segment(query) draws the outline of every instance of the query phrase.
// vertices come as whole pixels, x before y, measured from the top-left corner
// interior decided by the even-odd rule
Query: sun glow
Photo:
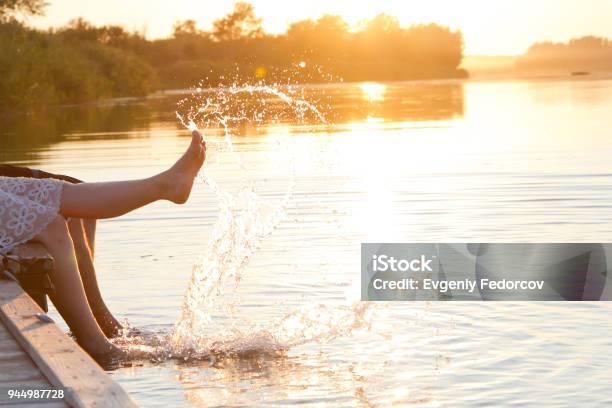
[[[387,87],[383,84],[371,82],[365,82],[360,84],[360,88],[364,95],[364,99],[371,101],[380,101],[384,100],[384,95]]]
[[[569,38],[588,34],[611,37],[612,27],[609,22],[612,11],[610,0],[591,0],[588,7],[575,2],[559,2],[520,0],[512,2],[494,2],[486,0],[471,0],[467,2],[448,0],[432,0],[425,2],[390,0],[375,2],[363,0],[341,0],[332,2],[324,0],[313,0],[309,2],[280,2],[276,0],[251,0],[265,30],[272,33],[283,33],[289,23],[305,19],[315,19],[325,14],[341,15],[353,29],[365,19],[371,18],[381,12],[397,17],[402,26],[433,22],[463,31],[467,55],[474,54],[505,55],[523,53],[533,42],[542,40],[565,41]],[[170,36],[174,22],[194,18],[201,29],[209,29],[213,21],[231,11],[234,2],[195,2],[191,0],[179,0],[169,3],[158,0],[133,0],[129,2],[114,0],[101,1],[53,0],[47,8],[44,16],[31,19],[34,26],[45,27],[63,25],[73,18],[82,17],[95,24],[120,24],[132,29],[145,30],[149,38],[162,38]],[[541,28],[541,20],[548,15],[545,29]],[[553,2],[555,14],[549,13]],[[524,30],[515,30],[520,25]]]

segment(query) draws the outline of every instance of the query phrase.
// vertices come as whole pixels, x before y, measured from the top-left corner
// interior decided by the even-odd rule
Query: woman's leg
[[[121,325],[110,312],[103,299],[98,284],[93,259],[88,243],[83,221],[80,219],[73,218],[68,221],[68,226],[74,247],[79,271],[89,305],[98,324],[106,336],[110,338],[118,334],[122,327]]]
[[[60,212],[67,217],[86,218],[110,218],[119,216],[155,201],[164,199],[183,204],[188,198],[195,178],[205,159],[205,145],[199,132],[193,131],[192,141],[188,149],[172,168],[151,178],[129,181],[96,183],[66,184],[63,191]]]
[[[45,245],[55,261],[55,267],[50,276],[56,292],[51,296],[51,300],[70,328],[83,348],[93,356],[102,356],[111,353],[120,353],[119,349],[110,343],[97,323],[88,303],[79,272],[73,245],[66,222],[62,217],[58,215],[35,239]]]
[[[97,227],[97,219],[83,219],[82,221],[85,233],[88,246],[92,259],[95,257],[95,239]]]

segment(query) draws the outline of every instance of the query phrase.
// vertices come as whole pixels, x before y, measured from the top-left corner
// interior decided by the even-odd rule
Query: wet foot
[[[103,368],[109,370],[118,368],[122,362],[129,360],[129,355],[127,351],[123,349],[112,344],[110,344],[110,347],[102,353],[89,353],[92,358]]]
[[[162,194],[164,198],[178,204],[182,204],[186,202],[190,195],[194,180],[204,162],[206,148],[201,134],[197,130],[192,132],[192,140],[190,146],[184,154],[171,168],[160,175]]]
[[[101,361],[121,359],[127,356],[126,352],[120,348],[109,342],[106,342],[106,344],[102,346],[94,348],[92,347],[88,347],[82,343],[83,348],[87,351],[90,356],[99,362]]]

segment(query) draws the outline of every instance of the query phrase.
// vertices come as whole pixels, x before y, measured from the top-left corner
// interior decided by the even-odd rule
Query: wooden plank
[[[10,252],[6,258],[8,261],[6,265],[8,269],[20,282],[21,287],[33,298],[42,309],[48,310],[46,294],[52,289],[52,285],[49,276],[53,269],[54,263],[53,259],[44,246],[39,243],[27,243],[16,247]]]
[[[19,347],[19,344],[15,344],[15,339],[11,342],[6,342],[0,345],[0,362],[6,362],[16,357],[25,357],[29,356]]]
[[[10,399],[8,393],[10,389],[20,390],[37,389],[41,390],[53,388],[49,382],[42,374],[38,368],[10,334],[2,323],[0,325],[0,405],[5,406],[35,406],[40,408],[52,406],[59,407],[68,407],[63,401],[54,401],[26,400]]]
[[[42,401],[30,400],[27,402],[16,400],[12,401],[8,400],[6,401],[2,401],[2,405],[11,407],[12,406],[22,408],[65,408],[69,406],[61,400],[57,401]]]
[[[11,254],[15,255],[21,258],[28,259],[36,259],[43,258],[52,259],[52,258],[46,249],[44,245],[36,242],[29,242],[29,243],[17,246],[12,249]]]
[[[0,325],[0,344],[17,344],[13,337],[3,325]]]
[[[65,399],[72,407],[136,407],[137,405],[127,393],[99,367],[95,361],[53,323],[40,320],[37,315],[43,312],[21,288],[17,283],[7,280],[0,280],[0,319],[54,387],[65,389]]]
[[[21,349],[18,344],[12,335],[6,330],[2,324],[0,324],[0,351],[4,350],[8,351],[17,349]]]
[[[2,324],[0,324],[0,366],[2,369],[0,372],[0,389],[6,389],[18,384],[24,388],[26,383],[33,387],[50,387],[51,385],[42,374],[27,354],[23,350]]]
[[[19,387],[25,389],[51,389],[52,387],[50,383],[39,373],[41,379],[33,380],[19,380],[18,384],[14,380],[8,381],[0,381],[0,389],[6,389]]]
[[[12,371],[11,375],[3,374],[0,378],[0,384],[10,384],[15,385],[20,384],[24,382],[45,382],[47,386],[51,385],[48,380],[45,378],[37,367],[26,367],[22,364],[13,364],[4,366],[4,364],[2,364],[3,370],[7,369],[11,369]]]
[[[16,257],[22,260],[34,260],[43,259],[47,260],[53,264],[53,259],[43,245],[39,243],[28,243],[26,244],[17,246],[10,252],[9,257]]]
[[[17,359],[5,360],[1,362],[3,372],[0,375],[0,381],[5,382],[13,381],[13,384],[17,384],[21,381],[38,380],[45,379],[37,366],[30,360],[29,356],[25,355]]]
[[[14,339],[9,340],[11,341],[6,341],[0,342],[0,361],[2,360],[3,356],[8,355],[12,353],[19,352],[24,353],[20,346],[14,341]]]
[[[63,399],[59,398],[54,399],[50,398],[40,398],[36,399],[32,398],[10,398],[8,390],[22,391],[33,390],[51,390],[54,388],[47,382],[43,383],[25,382],[18,385],[11,385],[7,386],[0,383],[0,406],[17,406],[21,407],[26,406],[34,406],[41,408],[50,406],[61,407],[69,407]]]

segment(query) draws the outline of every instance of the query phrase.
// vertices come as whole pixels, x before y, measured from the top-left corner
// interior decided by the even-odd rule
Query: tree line
[[[605,38],[593,36],[586,36],[580,38],[572,39],[565,43],[544,42],[535,44],[530,47],[526,53],[517,60],[517,68],[521,70],[530,70],[534,71],[539,70],[571,72],[587,72],[591,71],[600,72],[612,72],[612,41]]]
[[[395,17],[381,14],[367,21],[353,31],[340,16],[326,15],[314,20],[305,20],[290,24],[285,33],[278,35],[265,33],[252,5],[244,2],[236,3],[232,12],[214,22],[211,31],[199,30],[195,20],[176,22],[171,38],[147,40],[142,33],[131,32],[117,25],[95,26],[79,18],[63,27],[44,31],[31,28],[16,19],[17,14],[42,14],[45,4],[42,0],[0,0],[0,78],[0,109],[21,109],[56,104],[76,103],[110,97],[145,95],[156,90],[200,86],[215,86],[229,81],[308,82],[427,79],[467,77],[467,73],[460,68],[463,56],[463,40],[461,32],[434,24],[402,27]]]

